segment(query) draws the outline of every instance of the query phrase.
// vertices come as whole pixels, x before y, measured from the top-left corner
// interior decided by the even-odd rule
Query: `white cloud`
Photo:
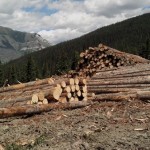
[[[113,23],[135,16],[148,12],[150,12],[150,9],[143,9],[144,7],[149,6],[150,0],[138,0],[134,1],[128,0],[56,0],[15,0],[0,0],[0,25],[12,28],[17,30],[31,32],[37,32],[45,38],[51,42],[49,43],[55,44],[62,41],[71,39],[82,35],[105,25]],[[40,11],[42,8],[46,8],[45,13],[44,10]],[[57,12],[53,13],[53,11],[54,10]],[[26,9],[24,8],[28,8],[28,12]]]
[[[57,43],[58,41],[62,41],[63,38],[63,42],[64,41],[78,37],[82,35],[84,33],[77,31],[79,30],[67,28],[65,29],[59,29],[47,31],[45,30],[40,31],[39,34],[46,38],[46,39],[50,41],[51,44]]]

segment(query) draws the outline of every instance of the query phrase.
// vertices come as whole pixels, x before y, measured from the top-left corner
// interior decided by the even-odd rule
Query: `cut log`
[[[114,88],[149,88],[150,86],[150,84],[123,84],[119,85],[121,84],[111,85],[98,85],[88,84],[88,87],[86,88],[91,89],[100,89],[105,88],[103,89],[107,88],[111,88],[109,89]]]
[[[31,105],[19,107],[4,108],[0,108],[0,119],[5,118],[17,116],[28,115],[38,114],[43,112],[47,112],[55,109],[64,109],[62,110],[68,109],[72,109],[81,108],[89,105],[92,103],[86,102],[78,102],[76,103],[69,103],[61,104],[63,103],[57,104],[53,104],[37,105]]]
[[[94,79],[105,79],[110,78],[108,79],[112,78],[115,79],[124,78],[128,78],[142,76],[140,77],[145,76],[146,76],[150,75],[150,71],[144,71],[142,72],[137,72],[130,74],[121,74],[117,75],[113,74],[106,75],[108,74],[104,75],[96,75],[91,78]]]
[[[12,106],[17,102],[31,101],[32,97],[33,96],[27,96],[25,97],[19,97],[12,99],[2,100],[1,99],[0,104],[1,109],[3,107]]]
[[[35,84],[35,86],[45,84],[49,83],[47,84],[54,84],[54,80],[53,82],[52,78],[46,78],[48,79],[34,81],[26,83],[25,83],[14,85],[7,87],[0,88],[0,92],[12,91],[15,90],[22,89],[26,87],[34,86]]]
[[[74,85],[75,84],[75,80],[72,78],[70,78],[69,81],[70,85]]]
[[[42,102],[38,102],[39,105],[42,105],[44,103]]]
[[[80,90],[80,86],[79,85],[75,85],[75,90],[78,91]]]
[[[93,89],[88,89],[88,92],[91,93],[99,94],[104,93],[114,93],[123,92],[136,91],[140,90],[141,89],[133,88],[135,89],[129,88],[102,88],[98,89],[97,88]]]
[[[97,71],[96,75],[100,75],[103,76],[104,74],[104,76],[113,74],[114,75],[123,75],[128,74],[139,73],[147,71],[150,71],[149,66],[150,68],[150,64],[138,64],[133,67],[133,66],[120,67],[119,69],[110,70],[106,71],[97,70]]]
[[[63,90],[69,93],[70,91],[71,93],[71,89],[70,86],[65,86],[67,87]]]
[[[81,91],[79,91],[81,90],[77,91],[77,96],[80,97],[81,95]]]
[[[72,92],[75,92],[76,88],[75,85],[71,85],[70,87]]]
[[[150,100],[150,91],[137,91],[137,98],[143,100]]]
[[[84,93],[87,92],[87,86],[86,85],[82,87],[82,90]]]
[[[38,95],[37,94],[33,94],[31,102],[31,104],[37,104],[38,102]]]
[[[74,103],[75,102],[75,98],[73,97],[72,96],[69,100],[70,103]]]
[[[67,103],[67,98],[65,97],[60,97],[59,100],[60,103]]]
[[[57,89],[58,88],[61,88],[61,85],[60,84],[56,84]]]
[[[74,81],[76,85],[79,85],[79,79],[77,78],[75,78]]]
[[[79,100],[76,96],[74,99],[74,102],[78,102]]]
[[[59,100],[60,97],[62,92],[62,88],[56,87],[48,91],[45,95],[45,97],[48,101],[53,100]]]
[[[27,101],[27,105],[30,105],[31,103],[31,101]]]
[[[138,97],[137,96],[136,93],[130,93],[132,94],[128,93],[115,93],[117,94],[114,93],[112,94],[104,94],[96,95],[95,99],[92,100],[95,101],[107,101],[105,100],[112,101],[128,101],[134,98],[134,99]]]
[[[72,96],[72,94],[71,93],[67,93],[67,98],[69,98],[69,100]]]
[[[42,91],[38,93],[38,99],[39,101],[43,101],[45,98],[44,97],[44,93]]]
[[[43,104],[48,104],[48,100],[46,98],[43,100]]]
[[[103,81],[99,80],[92,80],[88,81],[88,84],[100,85],[104,85],[113,84],[111,85],[116,84],[146,84],[150,83],[150,76],[143,76],[145,77],[141,76],[143,77],[138,77],[129,79],[119,80],[112,80],[108,81],[110,80],[106,81],[108,80]]]
[[[66,82],[64,81],[61,82],[61,87],[64,88],[66,87]]]

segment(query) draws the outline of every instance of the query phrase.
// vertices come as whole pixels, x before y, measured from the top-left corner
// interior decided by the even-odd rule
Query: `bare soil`
[[[0,150],[2,147],[7,150],[150,150],[150,104],[139,101],[131,101],[129,102],[100,102],[102,103],[95,102],[93,105],[78,109],[63,111],[61,110],[57,110],[32,116],[14,117],[15,118],[1,119],[0,122]]]

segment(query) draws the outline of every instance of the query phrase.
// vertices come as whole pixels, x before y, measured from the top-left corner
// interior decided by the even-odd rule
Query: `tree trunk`
[[[31,105],[19,107],[4,108],[0,108],[0,119],[3,118],[18,116],[25,115],[29,115],[38,114],[43,112],[47,112],[55,109],[64,109],[62,110],[69,109],[73,109],[80,108],[90,105],[90,103],[84,102],[79,102],[75,103],[67,103],[63,104],[63,103],[56,104],[52,104],[38,105]]]

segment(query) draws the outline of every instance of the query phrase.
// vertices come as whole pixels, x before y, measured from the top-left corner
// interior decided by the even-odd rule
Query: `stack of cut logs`
[[[49,90],[44,91],[46,92],[39,91],[41,92],[32,95],[32,100],[27,102],[27,104],[47,104],[49,103],[58,101],[62,103],[71,102],[76,102],[84,100],[85,102],[87,99],[87,92],[86,79],[78,78],[71,78],[69,79],[65,79],[60,82],[61,83],[54,84],[55,86]]]
[[[102,101],[108,100],[113,101],[127,101],[135,99],[143,100],[148,101],[150,100],[150,64],[136,64],[134,67],[132,66],[121,67],[117,69],[112,69],[105,71],[100,71],[95,74],[92,78],[87,81],[87,86],[88,92],[95,93],[95,100]]]
[[[29,82],[27,83],[23,83],[7,87],[1,88],[0,89],[0,107],[21,106],[28,104],[28,105],[33,104],[46,104],[54,102],[59,102],[63,103],[68,102],[75,102],[85,100],[87,100],[87,92],[86,79],[80,78],[66,78],[55,80],[55,81],[51,78],[47,78],[47,79]]]
[[[118,67],[123,66],[133,65],[137,63],[146,63],[149,61],[139,56],[134,55],[123,52],[121,52],[115,49],[113,49],[102,44],[99,44],[98,47],[93,47],[95,48],[89,47],[89,49],[82,53],[80,55],[81,60],[78,63],[78,65],[75,73],[74,71],[72,75],[77,73],[79,76],[83,76],[90,77],[94,75],[98,70],[104,70],[110,68],[110,69]]]
[[[62,109],[80,108],[88,105],[87,98],[87,92],[86,79],[80,78],[61,78],[60,76],[60,79],[56,80],[49,78],[41,80],[18,84],[7,87],[0,88],[0,118],[10,117],[12,116],[29,115],[43,112],[61,108]]]

